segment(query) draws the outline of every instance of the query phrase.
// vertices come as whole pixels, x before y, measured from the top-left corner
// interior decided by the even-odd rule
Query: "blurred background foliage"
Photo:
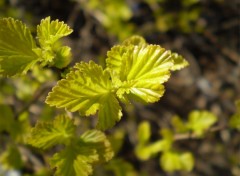
[[[111,46],[134,34],[142,35],[149,43],[158,44],[181,54],[191,63],[188,68],[173,74],[171,79],[166,85],[166,92],[160,102],[147,106],[134,103],[124,108],[124,118],[116,127],[108,131],[116,156],[109,164],[97,167],[93,175],[99,176],[104,175],[129,176],[144,175],[159,176],[185,176],[240,175],[240,138],[237,130],[227,128],[230,117],[236,112],[235,101],[240,98],[240,37],[239,12],[240,2],[236,0],[119,0],[112,1],[108,0],[67,0],[63,1],[57,0],[0,0],[0,17],[12,17],[22,20],[30,27],[34,29],[41,19],[49,16],[53,19],[58,19],[66,22],[74,31],[69,38],[64,39],[64,43],[72,48],[73,59],[71,65],[80,61],[87,61],[92,59],[103,65],[107,52]],[[56,82],[67,73],[68,69],[36,68],[25,77],[7,78],[0,78],[0,149],[2,166],[9,169],[18,169],[26,175],[52,175],[46,167],[45,159],[50,155],[51,151],[45,156],[40,151],[30,150],[22,145],[30,127],[38,120],[51,120],[62,109],[57,111],[44,104],[47,93]],[[185,138],[174,142],[174,148],[178,151],[188,151],[193,153],[195,160],[195,166],[191,172],[180,171],[167,173],[160,167],[158,153],[146,161],[139,160],[134,151],[138,143],[137,131],[141,122],[147,120],[151,127],[150,143],[162,139],[159,130],[167,128],[174,130],[172,119],[176,119],[176,115],[183,121],[187,120],[188,115],[193,109],[207,110],[215,114],[218,120],[214,127],[218,130],[210,132],[203,138]],[[75,122],[81,124],[80,132],[94,126],[94,119],[81,119],[77,118]],[[19,156],[13,162],[12,155]],[[0,168],[0,175],[6,175]],[[16,128],[11,128],[7,126],[15,126]],[[174,157],[176,153],[170,153]],[[73,117],[78,115],[72,113]],[[231,127],[233,122],[229,122]]]

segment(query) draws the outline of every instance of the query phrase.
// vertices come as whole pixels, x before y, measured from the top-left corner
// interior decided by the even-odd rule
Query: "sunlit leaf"
[[[162,84],[168,80],[170,76],[170,70],[180,69],[185,66],[182,62],[187,63],[182,57],[178,56],[163,48],[157,45],[147,45],[142,44],[140,45],[119,45],[114,47],[108,52],[107,65],[111,72],[113,76],[119,79],[113,79],[119,86],[117,94],[120,99],[124,99],[124,95],[125,96],[149,103],[157,102],[164,93],[164,87]],[[174,68],[174,63],[176,65]]]
[[[68,117],[64,115],[58,115],[53,121],[45,122],[38,122],[31,132],[31,135],[28,140],[28,143],[35,147],[43,149],[46,149],[58,144],[64,144],[66,145],[70,143],[75,134],[75,126],[72,120]]]
[[[112,171],[114,174],[114,176],[137,176],[137,175],[136,171],[135,171],[133,166],[128,162],[123,160],[124,159],[115,159],[111,160],[106,166],[105,169],[109,171]]]
[[[60,152],[55,154],[50,160],[50,164],[52,168],[56,168],[56,175],[63,176],[67,175],[76,176],[87,176],[91,174],[92,174],[93,170],[92,165],[97,163],[98,162],[102,162],[107,161],[111,159],[113,155],[113,153],[111,149],[109,141],[107,140],[105,135],[101,132],[96,130],[91,130],[84,133],[77,142],[72,144],[72,145],[67,146],[64,150]]]
[[[189,64],[182,56],[177,54],[178,53],[174,53],[173,52],[172,57],[174,64],[172,68],[170,69],[174,71],[176,70],[179,70],[189,65]]]
[[[51,21],[49,16],[41,21],[40,25],[37,26],[37,37],[39,41],[41,48],[35,49],[34,51],[38,54],[41,59],[42,65],[46,65],[47,64],[52,66],[53,65],[59,68],[61,68],[66,67],[69,63],[71,59],[71,55],[70,48],[66,46],[62,46],[60,42],[59,43],[59,39],[68,35],[73,31],[68,25],[63,22],[61,22],[58,20]]]
[[[204,132],[208,129],[217,121],[217,117],[212,113],[207,111],[192,111],[189,115],[188,121],[187,124],[186,124],[189,129],[193,131],[196,135],[201,136],[202,136]]]
[[[239,130],[240,130],[240,100],[238,100],[235,102],[236,106],[236,113],[232,115],[229,121],[229,124],[231,128],[235,128]]]
[[[72,33],[72,29],[70,29],[68,25],[67,25],[63,22],[61,22],[58,20],[51,21],[50,17],[48,17],[42,20],[41,21],[40,25],[37,26],[37,37],[41,46],[44,47],[50,47],[51,44],[53,44],[59,39]]]
[[[181,132],[179,133],[185,132],[189,130],[185,124],[181,119],[179,116],[176,115],[172,117],[171,122],[171,123],[174,128],[176,132]]]
[[[148,142],[151,135],[151,130],[150,123],[146,121],[142,122],[138,127],[138,142],[142,144],[144,144]]]
[[[190,152],[180,153],[175,152],[171,151],[168,151],[163,153],[160,159],[160,163],[163,169],[168,172],[172,172],[177,170],[190,171],[193,169],[194,163],[194,158]]]
[[[27,113],[23,113],[20,115],[19,115],[17,119],[14,119],[14,115],[12,110],[8,105],[4,105],[0,104],[0,132],[4,131],[9,133],[12,139],[15,141],[20,143],[24,143],[29,132],[30,126],[29,122],[28,115]]]
[[[113,150],[116,155],[121,149],[123,144],[124,144],[124,140],[125,134],[126,133],[124,129],[122,128],[117,128],[114,132],[110,133],[112,134],[108,136],[108,138],[111,144]]]
[[[21,155],[17,147],[15,146],[8,146],[7,150],[3,152],[0,156],[0,162],[2,166],[6,169],[20,169],[23,165],[23,163]]]
[[[131,45],[137,45],[137,46],[146,44],[146,42],[144,38],[140,36],[135,35],[127,39],[122,42],[122,45],[128,46]]]
[[[20,21],[16,20],[12,18],[4,18],[0,20],[0,70],[1,70],[0,74],[8,76],[12,76],[18,74],[25,74],[38,60],[38,56],[31,50],[35,48],[36,48],[35,43],[29,29]]]
[[[151,156],[155,155],[155,154],[160,152],[169,150],[171,147],[172,142],[166,139],[161,139],[163,140],[159,140],[153,143],[144,145],[142,144],[137,145],[137,147],[135,149],[135,153],[138,158],[142,160],[148,160]]]
[[[48,96],[46,102],[51,106],[55,106],[59,108],[65,108],[72,112],[79,111],[81,115],[85,115],[88,116],[96,113],[97,110],[99,110],[99,117],[97,126],[101,129],[106,129],[112,127],[116,121],[119,121],[122,115],[121,112],[121,108],[118,101],[114,95],[110,74],[107,70],[103,70],[101,66],[99,66],[92,61],[88,63],[81,63],[76,65],[74,70],[67,75],[66,79],[59,81],[57,86],[55,86]]]
[[[7,105],[0,104],[0,132],[5,131],[10,131],[11,129],[11,127],[14,122],[14,115],[10,107]]]

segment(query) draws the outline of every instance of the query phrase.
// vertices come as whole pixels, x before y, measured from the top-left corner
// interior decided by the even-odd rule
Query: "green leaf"
[[[0,162],[2,166],[6,169],[21,169],[23,165],[23,163],[21,155],[17,147],[13,146],[8,146],[7,150],[3,153],[1,154],[0,158]]]
[[[1,70],[0,74],[4,75],[5,76],[13,76],[17,74],[25,74],[38,60],[38,56],[31,50],[35,48],[36,48],[35,41],[34,41],[30,31],[21,21],[13,19],[14,18],[2,18],[4,19],[0,19],[0,27],[1,25],[0,32],[0,70]]]
[[[229,121],[229,124],[231,128],[234,128],[240,130],[240,100],[238,100],[235,102],[236,106],[236,113],[232,115]]]
[[[42,65],[53,65],[59,68],[61,68],[66,67],[69,63],[71,59],[71,50],[70,48],[66,46],[62,46],[60,42],[59,43],[59,39],[68,35],[72,33],[73,29],[70,29],[68,25],[64,24],[64,22],[60,22],[57,20],[51,21],[49,16],[41,21],[40,25],[37,26],[37,37],[39,41],[41,48],[36,49],[34,50],[38,55],[41,59],[42,63]]]
[[[128,162],[122,159],[115,159],[111,160],[106,166],[105,169],[109,171],[112,171],[114,175],[115,176],[137,176],[137,175],[136,171],[135,171],[133,166]]]
[[[174,71],[176,70],[179,70],[189,65],[189,64],[182,56],[177,54],[178,53],[174,53],[173,52],[172,57],[174,64],[172,68],[170,69]]]
[[[141,144],[145,144],[149,141],[151,134],[151,127],[149,122],[148,121],[144,121],[143,123],[142,121],[138,127],[138,142]]]
[[[237,109],[237,113],[240,113],[240,99],[238,100],[236,100],[235,103]]]
[[[7,105],[0,104],[0,132],[5,131],[10,131],[11,129],[11,127],[14,122],[14,115],[10,107]]]
[[[136,35],[133,36],[123,41],[122,44],[123,45],[127,46],[132,45],[136,45],[137,46],[146,44],[146,42],[144,38],[140,36]]]
[[[177,63],[176,54],[171,54],[171,52],[157,45],[136,45],[138,46],[131,45],[127,46],[119,45],[114,47],[108,52],[107,65],[111,72],[112,76],[118,78],[119,80],[112,78],[119,88],[117,94],[120,99],[125,99],[126,94],[130,99],[131,97],[144,102],[151,103],[158,101],[164,92],[164,87],[162,84],[168,80],[170,76],[170,70],[174,69],[174,63]]]
[[[240,114],[235,114],[233,115],[232,115],[230,119],[229,124],[231,128],[235,128],[239,130],[240,130]]]
[[[179,133],[187,132],[189,130],[186,126],[184,122],[183,122],[179,116],[176,115],[172,117],[171,122],[171,123],[174,128],[176,132],[181,132]]]
[[[75,134],[75,128],[76,128],[72,120],[68,117],[64,115],[58,115],[53,121],[47,122],[38,122],[31,132],[31,136],[28,139],[28,143],[35,147],[43,149],[46,149],[58,144],[64,144],[66,145],[70,143]]]
[[[116,155],[121,149],[124,142],[125,135],[126,131],[122,128],[115,128],[117,129],[113,132],[112,132],[110,136],[108,136],[108,138],[111,144],[113,150]]]
[[[51,21],[50,17],[48,17],[42,20],[41,21],[40,25],[37,26],[37,37],[42,48],[46,47],[50,47],[53,44],[58,40],[63,37],[68,35],[72,33],[73,30],[69,28],[69,26],[65,24],[63,23],[65,22],[59,22],[59,20],[57,20]]]
[[[15,141],[19,143],[24,143],[26,139],[27,135],[29,131],[30,126],[28,118],[28,114],[24,113],[23,113],[16,119],[14,119],[14,115],[12,110],[8,105],[4,105],[0,104],[0,132],[4,131],[9,133],[11,137]]]
[[[120,106],[115,96],[111,82],[111,78],[109,72],[106,70],[103,71],[102,67],[97,65],[92,60],[88,63],[84,63],[82,62],[74,67],[75,69],[68,74],[66,78],[58,82],[58,83],[49,94],[45,102],[51,106],[55,106],[58,108],[65,108],[72,112],[79,111],[81,115],[85,115],[87,116],[95,114],[98,109],[99,111],[99,117],[97,127],[101,129],[106,129],[112,127],[116,121],[119,121],[122,115]]]
[[[190,171],[193,169],[194,163],[194,158],[190,152],[180,153],[175,152],[171,151],[168,151],[163,153],[160,159],[160,164],[164,170],[168,172],[172,172],[177,170]]]
[[[95,164],[100,161],[107,161],[112,158],[113,154],[112,150],[111,149],[109,141],[107,140],[105,135],[101,132],[96,130],[91,130],[86,132],[85,132],[76,143],[68,146],[62,151],[58,153],[57,153],[51,158],[50,163],[50,164],[52,168],[56,168],[56,175],[59,176],[71,175],[72,176],[87,176],[91,174],[92,174],[93,170],[92,165]]]
[[[161,139],[163,140],[159,140],[153,143],[145,145],[140,144],[139,143],[135,149],[135,153],[138,158],[142,160],[147,160],[153,155],[154,155],[159,152],[163,151],[167,151],[171,148],[172,142],[172,141],[165,139]]]
[[[195,110],[190,113],[188,119],[189,119],[186,125],[189,129],[193,131],[195,135],[202,136],[205,131],[209,128],[217,121],[217,117],[212,113],[207,111],[199,111]]]

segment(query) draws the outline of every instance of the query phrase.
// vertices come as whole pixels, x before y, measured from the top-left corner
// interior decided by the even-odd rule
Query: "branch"
[[[174,141],[183,140],[195,139],[199,139],[200,137],[197,135],[191,132],[187,132],[189,133],[179,134],[174,135]],[[214,132],[221,131],[227,128],[227,125],[223,125],[225,126],[217,126],[213,127],[206,131],[212,133]]]

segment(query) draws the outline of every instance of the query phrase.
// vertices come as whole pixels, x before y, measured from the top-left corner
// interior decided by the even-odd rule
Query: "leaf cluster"
[[[24,74],[33,67],[36,63],[40,63],[43,66],[54,66],[60,68],[62,68],[68,65],[71,59],[70,47],[65,46],[61,46],[59,39],[70,34],[73,31],[65,24],[57,20],[53,21],[50,21],[50,17],[46,17],[48,18],[42,20],[40,24],[37,27],[37,35],[35,41],[33,37],[29,28],[25,24],[18,20],[11,18],[6,18],[0,19],[0,27],[1,25],[0,34],[0,75],[9,76],[13,76],[19,74]]]
[[[54,120],[46,122],[38,122],[35,127],[31,131],[31,136],[29,136],[28,141],[29,144],[37,148],[46,150],[54,146],[62,144],[64,147],[63,149],[53,155],[49,160],[51,168],[56,168],[55,175],[63,176],[68,175],[78,175],[87,176],[92,174],[93,170],[92,165],[97,163],[106,161],[110,160],[113,156],[113,152],[111,148],[110,144],[105,135],[101,131],[95,130],[89,130],[85,132],[79,137],[76,133],[76,126],[74,125],[74,121],[65,115],[58,115]]]
[[[151,131],[150,122],[145,121],[140,124],[138,128],[138,143],[135,149],[135,153],[138,158],[142,160],[146,160],[160,152],[162,152],[160,159],[160,164],[163,170],[170,172],[177,171],[175,170],[191,171],[194,166],[194,157],[191,152],[182,152],[176,151],[173,147],[173,143],[177,140],[176,135],[186,133],[184,134],[193,133],[197,138],[202,137],[209,128],[216,122],[217,118],[215,115],[207,111],[199,111],[195,110],[195,111],[190,112],[189,117],[187,122],[185,124],[178,116],[172,117],[172,124],[176,133],[174,136],[174,131],[169,129],[161,129],[162,139],[158,140],[154,142],[150,143]]]
[[[67,110],[72,112],[79,111],[81,115],[87,116],[95,114],[98,110],[98,117],[97,128],[104,130],[108,129],[114,126],[116,122],[120,120],[122,115],[122,109],[120,105],[120,101],[126,104],[132,100],[136,100],[145,103],[152,103],[157,102],[164,93],[164,87],[163,83],[169,79],[171,72],[169,71],[178,70],[188,65],[187,61],[182,56],[165,49],[158,45],[153,45],[147,44],[143,38],[138,36],[135,36],[128,39],[121,44],[113,47],[111,49],[107,54],[106,63],[106,68],[104,69],[100,66],[92,61],[88,63],[82,62],[75,65],[71,72],[67,74],[66,78],[59,81],[58,83],[49,94],[46,100],[46,103],[57,108],[66,108]]]

